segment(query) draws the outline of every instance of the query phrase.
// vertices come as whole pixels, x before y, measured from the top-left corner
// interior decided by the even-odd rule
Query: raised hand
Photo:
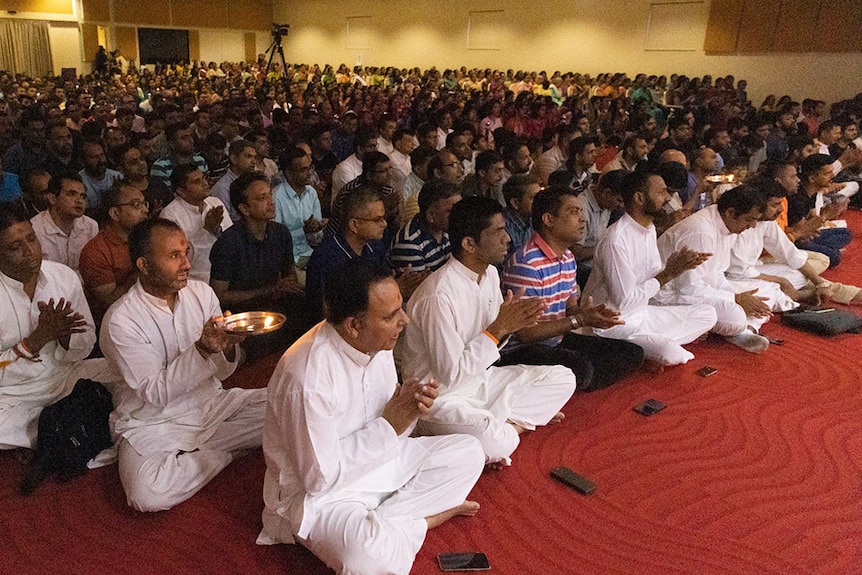
[[[73,333],[81,333],[86,331],[86,321],[83,316],[72,308],[71,303],[61,297],[55,306],[53,297],[47,302],[41,301],[36,304],[40,312],[37,326],[27,339],[28,347],[35,354],[48,343],[55,340],[62,346],[68,349],[70,338]]]
[[[524,298],[525,289],[521,288],[515,295],[509,290],[501,306],[497,317],[487,329],[498,341],[510,334],[534,325],[538,322],[545,307],[544,301],[540,298]]]
[[[433,405],[434,400],[438,397],[438,382],[433,378],[427,382],[421,383],[418,378],[412,377],[403,384],[397,386],[393,395],[384,407],[382,417],[388,421],[398,435],[404,433],[420,416],[428,413]]]

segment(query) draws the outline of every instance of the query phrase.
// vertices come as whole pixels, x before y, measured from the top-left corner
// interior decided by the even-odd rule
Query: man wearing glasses
[[[97,326],[110,305],[128,291],[138,278],[130,259],[128,245],[128,234],[134,226],[148,217],[148,203],[139,189],[123,181],[119,181],[107,191],[104,199],[107,210],[107,219],[102,229],[82,248],[80,260],[80,271],[86,296]]]

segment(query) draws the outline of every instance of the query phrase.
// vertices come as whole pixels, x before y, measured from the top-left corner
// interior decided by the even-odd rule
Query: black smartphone
[[[466,552],[464,553],[441,553],[437,555],[438,564],[441,570],[446,571],[479,571],[490,570],[490,565],[486,555],[480,552]]]
[[[593,482],[565,467],[561,466],[551,470],[551,476],[555,479],[574,489],[583,495],[587,495],[595,491],[596,486]]]
[[[715,374],[719,371],[715,368],[707,366],[704,366],[696,371],[695,373],[700,376],[705,378]]]
[[[648,399],[633,408],[636,412],[644,416],[650,416],[664,409],[666,405],[658,400],[652,399]]]

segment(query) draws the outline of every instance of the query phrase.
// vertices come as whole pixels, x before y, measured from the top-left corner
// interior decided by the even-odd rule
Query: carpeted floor
[[[714,338],[691,346],[696,360],[658,375],[642,373],[617,386],[590,394],[576,394],[567,406],[565,422],[524,436],[510,469],[485,473],[470,496],[483,506],[476,518],[457,518],[430,533],[412,571],[417,574],[437,573],[437,552],[481,550],[488,554],[493,572],[512,575],[538,574],[852,574],[862,572],[862,399],[858,360],[862,352],[862,336],[817,337],[783,327],[776,318],[763,331],[787,342],[755,357]],[[259,547],[253,544],[260,527],[263,457],[259,450],[232,465],[197,496],[167,513],[139,514],[126,506],[115,466],[96,470],[66,485],[51,481],[27,499],[15,491],[24,469],[11,452],[0,453],[0,574],[323,574],[329,571],[305,550],[292,546]],[[596,482],[596,493],[584,497],[549,478],[550,469],[563,464]],[[827,278],[862,284],[862,249],[857,239],[848,249],[841,267],[826,274]],[[278,357],[268,357],[243,368],[229,383],[253,388],[265,385]],[[667,409],[648,419],[630,409],[648,397],[666,402]],[[862,231],[862,213],[847,214],[851,228]],[[694,374],[704,364],[719,370],[706,380]]]

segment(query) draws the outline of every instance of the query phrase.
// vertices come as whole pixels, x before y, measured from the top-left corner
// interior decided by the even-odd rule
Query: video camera
[[[290,24],[282,24],[272,23],[272,35],[275,40],[280,41],[281,38],[288,36],[289,32]]]

